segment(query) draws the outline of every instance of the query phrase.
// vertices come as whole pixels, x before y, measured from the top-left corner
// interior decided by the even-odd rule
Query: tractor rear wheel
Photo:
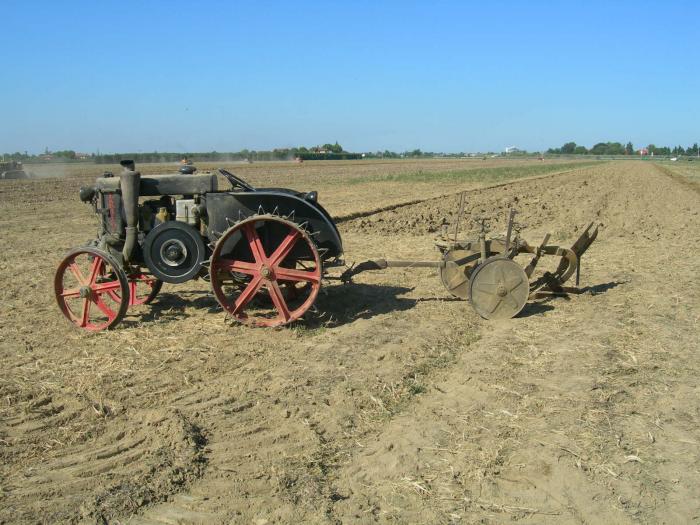
[[[82,247],[70,251],[59,264],[54,280],[54,289],[59,308],[66,318],[76,326],[89,331],[97,331],[112,328],[122,320],[129,306],[130,295],[129,284],[125,272],[107,252],[91,247]]]
[[[219,303],[236,321],[249,325],[272,327],[289,324],[303,316],[314,303],[321,285],[322,265],[318,251],[310,235],[299,225],[287,219],[274,215],[259,215],[243,220],[225,231],[214,247],[210,262],[210,278],[213,291]]]

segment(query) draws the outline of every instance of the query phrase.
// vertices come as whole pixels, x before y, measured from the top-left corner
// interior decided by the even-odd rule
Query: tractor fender
[[[261,189],[256,191],[209,193],[205,195],[208,220],[207,236],[213,241],[232,224],[256,214],[273,213],[282,216],[288,216],[295,222],[299,224],[307,223],[306,228],[313,235],[318,248],[325,249],[323,259],[340,256],[343,252],[341,237],[335,224],[326,210],[315,201],[315,195],[302,193],[283,189]]]

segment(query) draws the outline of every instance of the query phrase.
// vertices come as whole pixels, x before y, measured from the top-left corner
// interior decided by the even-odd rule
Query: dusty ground
[[[322,201],[334,215],[349,217],[340,223],[348,261],[378,256],[435,258],[431,232],[454,217],[460,188],[467,189],[467,217],[491,217],[494,230],[503,230],[505,210],[516,204],[526,238],[536,243],[547,230],[564,245],[591,219],[601,223],[600,236],[583,259],[582,280],[589,292],[576,298],[529,304],[519,318],[500,323],[482,321],[465,302],[450,299],[433,270],[397,270],[362,274],[352,286],[329,283],[317,304],[323,314],[292,328],[269,330],[229,326],[203,282],[166,287],[153,306],[135,308],[117,331],[90,336],[78,333],[60,317],[50,293],[52,273],[63,251],[90,238],[95,222],[72,194],[87,174],[4,184],[0,189],[2,221],[0,354],[5,368],[0,380],[0,520],[7,522],[215,523],[331,522],[520,523],[672,523],[700,521],[700,398],[697,350],[700,291],[695,243],[700,224],[700,194],[678,175],[649,163],[627,162],[553,168],[538,173],[542,177],[476,191],[507,176],[497,164],[478,166],[477,177],[444,175],[465,169],[462,165],[433,167],[428,161],[422,166],[359,166],[356,184],[336,181],[352,168],[314,166],[273,184],[320,190]],[[260,185],[284,167],[273,166],[243,175]],[[372,214],[381,205],[451,195]],[[438,173],[439,186],[414,175],[419,169]]]

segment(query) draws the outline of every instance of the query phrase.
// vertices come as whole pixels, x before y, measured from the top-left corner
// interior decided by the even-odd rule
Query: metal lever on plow
[[[525,273],[530,278],[534,270],[537,265],[545,247],[551,236],[551,234],[547,233],[539,247],[536,249],[534,257],[532,259],[525,269]]]
[[[507,228],[507,232],[505,242],[504,254],[507,254],[510,246],[510,241],[512,233],[514,218],[516,213],[515,209],[511,208],[510,210]]]

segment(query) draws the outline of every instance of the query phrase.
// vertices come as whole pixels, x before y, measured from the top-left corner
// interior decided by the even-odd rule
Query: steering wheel
[[[231,183],[232,187],[239,187],[246,191],[253,192],[257,190],[251,185],[242,179],[229,172],[221,168],[217,170]]]

